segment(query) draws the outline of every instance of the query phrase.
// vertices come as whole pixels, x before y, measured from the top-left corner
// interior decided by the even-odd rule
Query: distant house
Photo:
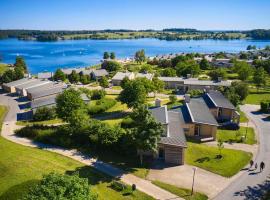
[[[130,80],[133,80],[135,78],[135,74],[132,72],[117,72],[112,78],[112,84],[116,86],[119,86],[120,85],[122,80],[126,77]]]
[[[232,60],[225,58],[223,59],[216,59],[212,60],[212,64],[216,67],[222,67],[226,68],[234,66],[233,65],[233,63],[229,62]]]
[[[212,90],[204,94],[204,99],[210,110],[214,116],[217,120],[222,122],[227,121],[233,122],[239,124],[240,122],[240,115],[237,111],[234,105],[233,105],[221,92]]]
[[[200,80],[197,78],[193,78],[173,77],[157,77],[161,80],[164,81],[165,85],[165,88],[170,89],[175,89],[179,91],[181,93],[185,93],[189,90],[196,89],[204,90],[205,89],[211,89],[215,90],[219,88],[218,87],[222,86],[227,87],[231,86],[231,82],[229,81],[219,80],[221,81],[204,80]]]
[[[24,79],[21,79],[7,83],[4,83],[2,86],[2,87],[5,91],[10,93],[14,93],[16,92],[16,88],[14,87],[16,87],[23,84],[32,82],[36,80],[37,79],[22,78]]]
[[[122,80],[126,77],[130,80],[132,80],[136,78],[146,78],[150,80],[152,80],[152,79],[154,75],[149,73],[136,73],[136,74],[132,72],[117,72],[113,78],[112,79],[112,84],[116,86],[120,85]]]
[[[184,152],[186,147],[187,147],[185,135],[182,126],[184,122],[183,118],[179,112],[169,111],[167,110],[167,106],[158,106],[149,109],[155,119],[162,124],[164,128],[164,132],[162,136],[161,135],[161,139],[158,143],[158,153],[153,155],[155,156],[153,157],[163,160],[167,163],[171,164],[182,165],[184,164]]]
[[[56,106],[56,99],[57,95],[58,94],[54,95],[47,96],[43,98],[41,98],[31,101],[30,106],[31,104],[31,109],[33,113],[34,114],[38,108],[45,107],[52,107]],[[82,94],[81,97],[85,103],[89,103],[90,100],[89,99],[85,94]]]
[[[101,78],[109,75],[109,73],[104,69],[94,69],[90,74],[92,79],[97,80],[101,79]]]
[[[50,81],[43,81],[36,79],[34,79],[34,81],[24,83],[24,84],[19,85],[15,87],[16,91],[17,94],[21,96],[27,96],[27,89],[38,87],[43,85],[50,84]]]
[[[148,73],[139,73],[135,74],[136,78],[146,78],[150,80],[152,80],[152,79],[154,76],[154,74]]]
[[[83,68],[64,68],[60,70],[66,75],[70,75],[71,74],[73,70],[77,73],[79,73],[85,69]]]
[[[42,86],[43,87],[34,88],[30,90],[30,88],[27,92],[27,95],[28,99],[32,101],[35,100],[46,97],[53,95],[59,94],[60,93],[64,91],[67,87],[67,85],[60,83],[56,84],[51,85],[51,84],[46,87],[46,85]]]
[[[38,73],[38,79],[47,80],[52,79],[54,74],[53,72],[40,72],[42,73]]]
[[[181,107],[181,111],[185,121],[184,131],[187,136],[192,137],[198,139],[202,141],[207,140],[213,140],[216,138],[216,134],[217,128],[219,125],[209,109],[207,105],[202,97],[196,98],[190,98],[187,94],[185,97],[185,104]]]

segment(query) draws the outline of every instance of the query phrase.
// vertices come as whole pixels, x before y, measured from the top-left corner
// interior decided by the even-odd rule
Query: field
[[[193,165],[206,170],[220,175],[226,177],[230,177],[234,175],[239,172],[242,168],[246,166],[252,157],[252,155],[253,154],[242,151],[227,149],[222,149],[221,153],[222,157],[223,158],[218,158],[219,152],[219,151],[217,147],[212,147],[201,144],[197,144],[188,142],[188,147],[185,153],[185,162],[188,164]]]
[[[6,140],[0,136],[0,150],[1,154],[0,159],[0,200],[13,200],[21,198],[28,190],[29,188],[40,180],[43,174],[55,171],[61,173],[67,173],[78,172],[81,177],[88,178],[89,182],[92,186],[92,189],[98,194],[100,199],[105,200],[105,199],[114,200],[128,199],[147,200],[152,198],[143,193],[136,191],[132,194],[127,194],[123,192],[119,192],[112,189],[111,186],[112,178],[97,171],[93,168],[82,164],[69,158],[62,156],[58,154],[38,149],[22,146]],[[0,121],[6,110],[4,106],[0,106]]]

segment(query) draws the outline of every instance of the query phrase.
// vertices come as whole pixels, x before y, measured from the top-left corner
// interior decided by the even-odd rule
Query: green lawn
[[[122,90],[122,87],[120,86],[112,86],[112,88],[110,89],[117,90]]]
[[[1,134],[2,125],[5,115],[6,114],[8,110],[7,107],[0,105],[0,132]]]
[[[112,178],[97,171],[93,168],[82,164],[69,158],[62,156],[58,154],[39,149],[22,146],[9,141],[1,137],[0,138],[0,150],[1,154],[0,159],[0,200],[13,200],[20,199],[29,189],[32,186],[40,180],[43,174],[46,174],[55,171],[61,173],[67,173],[78,172],[81,177],[88,178],[89,182],[92,186],[92,189],[99,195],[99,199],[104,200],[127,200],[125,199],[150,200],[154,199],[143,193],[136,191],[132,194],[127,194],[124,190],[122,193],[111,188]],[[0,105],[0,119],[1,121],[6,110],[6,108]]]
[[[261,101],[265,101],[268,100],[269,102],[270,98],[270,93],[257,93],[259,94],[254,93],[253,94],[249,94],[245,100],[244,101],[245,104],[254,104],[259,105]]]
[[[250,127],[246,128],[247,127],[240,127],[240,129],[238,130],[224,130],[218,129],[217,134],[217,140],[221,140],[224,142],[230,142],[243,143],[253,145],[251,144],[256,144],[256,141],[254,129]],[[241,138],[241,136],[247,136],[245,140],[243,142]]]
[[[8,65],[3,63],[0,63],[0,75],[2,75],[7,69],[8,71]]]
[[[152,181],[153,184],[157,185],[157,186],[166,190],[186,200],[206,200],[209,198],[206,195],[198,192],[194,192],[194,193],[191,197],[191,190],[182,188],[180,188],[176,186],[169,184],[158,181]]]
[[[249,121],[244,112],[240,111],[238,111],[240,115],[240,123],[245,123]]]
[[[54,120],[39,121],[17,121],[16,124],[21,126],[34,125],[51,125],[59,123],[63,123],[64,122],[60,119],[52,119]]]
[[[187,150],[185,152],[185,162],[188,164],[196,166],[220,175],[226,177],[230,177],[234,175],[239,172],[242,168],[246,166],[252,157],[252,155],[253,154],[242,151],[229,149],[223,149],[222,152],[222,158],[218,158],[219,151],[217,147],[211,147],[206,145],[200,144],[190,143],[189,141]]]

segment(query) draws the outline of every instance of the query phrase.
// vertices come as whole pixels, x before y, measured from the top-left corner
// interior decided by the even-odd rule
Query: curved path
[[[119,179],[125,183],[129,185],[136,184],[137,189],[157,199],[164,200],[180,200],[182,199],[173,194],[154,185],[149,181],[142,179],[131,174],[126,174],[124,171],[90,157],[75,150],[69,150],[49,145],[34,142],[26,138],[21,138],[14,135],[14,131],[19,127],[16,124],[17,119],[17,115],[20,111],[18,104],[14,99],[14,97],[6,96],[0,93],[0,104],[7,106],[10,109],[5,117],[2,129],[1,135],[5,138],[13,142],[26,146],[38,148],[42,148],[42,149],[58,153],[71,158],[87,165],[91,166],[104,173]]]
[[[265,115],[258,112],[260,106],[252,105],[245,105],[240,108],[247,116],[256,126],[259,138],[258,137],[259,145],[260,143],[258,153],[255,159],[259,166],[260,162],[262,161],[267,165],[263,172],[260,172],[259,169],[255,170],[248,170],[232,183],[218,195],[213,199],[218,200],[241,200],[245,199],[252,200],[256,200],[261,199],[265,192],[270,189],[270,129],[270,119]]]

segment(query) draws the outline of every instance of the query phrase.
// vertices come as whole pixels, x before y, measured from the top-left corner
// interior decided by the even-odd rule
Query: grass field
[[[0,159],[0,200],[11,200],[20,199],[29,189],[32,186],[40,180],[43,174],[49,173],[53,171],[61,173],[67,173],[78,172],[81,177],[88,178],[89,182],[92,186],[92,189],[99,195],[99,199],[106,200],[124,200],[128,199],[147,200],[154,199],[147,195],[136,190],[133,194],[127,194],[124,192],[115,191],[110,187],[113,180],[112,178],[97,171],[93,168],[82,164],[69,158],[62,156],[58,154],[38,149],[22,146],[6,140],[0,136],[0,150],[1,154]],[[3,115],[6,110],[4,106],[0,106],[0,120],[3,119]]]
[[[185,152],[185,162],[188,164],[193,165],[206,170],[220,175],[226,177],[230,177],[237,173],[249,162],[252,157],[252,155],[253,154],[242,151],[228,149],[224,149],[221,151],[222,157],[223,158],[218,158],[217,155],[219,155],[219,151],[217,147],[211,147],[206,145],[200,144],[190,143],[189,141],[187,150]]]
[[[0,64],[0,75],[2,75],[7,69],[8,71],[8,67],[7,64],[1,63]]]
[[[194,192],[194,193],[191,197],[191,190],[177,187],[173,185],[165,183],[158,181],[152,181],[153,184],[157,185],[157,186],[166,190],[186,200],[207,200],[208,198],[207,196],[203,194],[198,192]]]
[[[221,140],[224,142],[230,142],[243,143],[253,145],[251,144],[256,144],[256,141],[254,129],[250,127],[246,128],[247,127],[240,127],[240,129],[238,130],[224,130],[218,129],[217,134],[217,140]],[[246,136],[246,139],[243,141],[241,140],[242,136]]]
[[[270,93],[261,93],[255,94],[257,93],[252,93],[251,95],[250,93],[244,101],[245,104],[254,104],[259,105],[261,101],[270,101]]]

